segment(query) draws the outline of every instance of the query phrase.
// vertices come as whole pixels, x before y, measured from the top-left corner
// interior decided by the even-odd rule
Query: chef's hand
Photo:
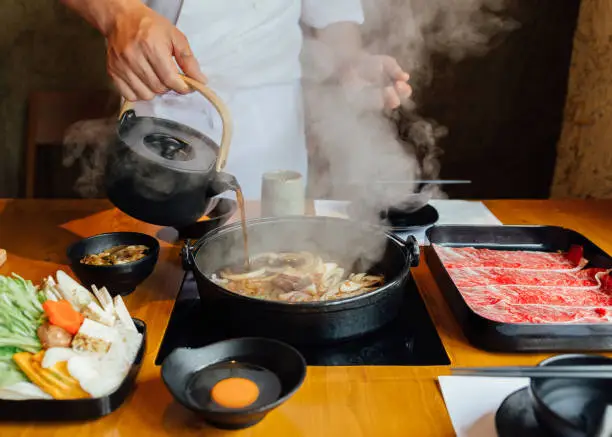
[[[394,57],[383,55],[373,55],[365,53],[348,64],[341,74],[342,84],[349,95],[360,100],[363,105],[376,109],[386,109],[391,110],[397,108],[411,96],[413,88],[407,83],[410,77],[408,73],[403,70]]]
[[[206,78],[200,70],[199,65],[192,52],[186,37],[168,20],[140,2],[117,13],[112,25],[106,35],[108,44],[107,51],[107,66],[108,72],[121,94],[129,101],[150,100],[157,94],[162,94],[170,90],[185,94],[191,91],[179,75],[177,64],[186,75],[201,82],[206,82]]]

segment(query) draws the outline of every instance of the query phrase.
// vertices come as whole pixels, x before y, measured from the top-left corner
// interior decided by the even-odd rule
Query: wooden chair
[[[28,119],[26,153],[26,197],[31,198],[35,196],[35,189],[37,170],[37,154],[40,146],[62,146],[64,134],[67,128],[74,123],[81,120],[109,117],[118,112],[119,104],[119,97],[113,92],[106,90],[98,91],[52,91],[34,92],[29,96],[28,107]]]

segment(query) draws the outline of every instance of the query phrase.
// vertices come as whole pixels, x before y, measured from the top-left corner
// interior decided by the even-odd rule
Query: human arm
[[[373,105],[383,104],[386,109],[393,109],[399,107],[401,103],[410,97],[412,90],[408,83],[410,75],[403,70],[395,58],[385,55],[372,55],[363,50],[359,25],[355,23],[345,22],[331,24],[323,29],[315,31],[318,39],[333,50],[338,64],[341,79],[346,88],[353,92],[359,92],[373,86],[382,87],[382,94],[376,92],[373,98]]]
[[[143,4],[140,0],[60,0],[67,6],[71,8],[102,33],[107,40],[107,70],[121,94],[129,101],[150,100],[156,95],[171,90],[181,93],[187,93],[191,90],[180,77],[177,64],[186,75],[202,82],[206,81],[192,52],[185,36],[168,20]]]

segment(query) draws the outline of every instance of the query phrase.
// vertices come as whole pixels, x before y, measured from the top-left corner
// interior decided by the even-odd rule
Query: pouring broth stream
[[[235,189],[239,212],[240,212],[241,224],[243,239],[244,260],[244,264],[243,269],[247,272],[251,270],[251,264],[248,239],[248,232],[246,224],[246,214],[244,197],[240,186],[237,186]]]

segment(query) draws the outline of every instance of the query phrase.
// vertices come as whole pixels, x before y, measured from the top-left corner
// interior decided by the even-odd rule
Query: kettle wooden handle
[[[228,109],[224,102],[208,87],[197,81],[181,74],[183,81],[193,90],[198,92],[212,104],[219,114],[222,121],[222,135],[218,158],[216,164],[216,171],[222,171],[226,164],[227,158],[229,151],[233,130],[232,120]],[[120,110],[119,119],[131,106],[131,102],[124,100]]]

